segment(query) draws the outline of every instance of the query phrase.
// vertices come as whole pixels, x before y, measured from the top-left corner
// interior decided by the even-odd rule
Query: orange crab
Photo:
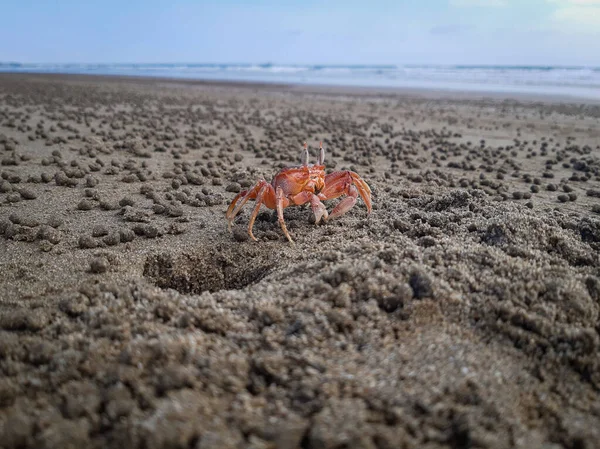
[[[306,141],[304,145],[303,165],[294,167],[284,168],[277,173],[270,184],[262,178],[252,189],[242,191],[237,194],[229,206],[226,215],[229,231],[235,218],[245,204],[250,199],[255,200],[256,204],[250,218],[248,232],[251,238],[256,241],[252,231],[254,223],[262,204],[271,209],[276,209],[279,222],[283,232],[289,241],[294,243],[287,229],[283,215],[283,209],[290,206],[297,206],[310,203],[316,223],[341,216],[354,206],[359,194],[367,207],[368,214],[372,212],[371,197],[371,191],[368,185],[357,173],[350,171],[339,171],[325,175],[324,156],[324,149],[320,142],[320,152],[317,164],[309,164],[309,154]],[[346,194],[348,196],[339,202],[329,215],[322,201],[336,198]]]

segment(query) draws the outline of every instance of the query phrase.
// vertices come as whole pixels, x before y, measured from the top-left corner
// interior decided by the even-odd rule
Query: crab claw
[[[367,208],[367,213],[370,214],[372,210],[371,197],[371,190],[368,185],[358,174],[351,171],[341,171],[339,172],[334,172],[326,176],[325,181],[325,187],[319,195],[319,198],[326,200],[337,198],[343,195],[346,195],[332,211],[328,218],[332,219],[343,215],[355,205],[359,195],[363,200]]]
[[[322,220],[327,221],[328,217],[328,213],[325,206],[316,195],[313,195],[311,199],[311,206],[315,219],[315,224],[317,224]]]

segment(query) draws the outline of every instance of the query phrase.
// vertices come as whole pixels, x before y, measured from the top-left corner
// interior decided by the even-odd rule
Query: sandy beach
[[[348,448],[594,448],[600,440],[600,105],[566,99],[406,91],[108,77],[0,74],[0,448]],[[309,207],[286,208],[284,215],[295,245],[285,239],[273,211],[263,208],[253,228],[258,242],[248,239],[247,226],[253,203],[246,205],[229,234],[224,212],[235,195],[263,178],[269,181],[281,168],[299,164],[305,139],[316,161],[318,141],[324,142],[327,171],[350,169],[358,173],[372,188],[373,212],[369,217],[362,199],[345,216],[316,226]]]

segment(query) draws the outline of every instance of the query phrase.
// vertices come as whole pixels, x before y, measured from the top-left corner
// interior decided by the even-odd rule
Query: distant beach
[[[162,77],[216,81],[239,81],[315,85],[373,87],[384,87],[492,93],[548,95],[594,100],[600,100],[600,67],[566,66],[414,65],[316,65],[244,64],[178,63],[136,64],[127,63],[109,64],[45,64],[0,62],[0,72],[80,74]]]

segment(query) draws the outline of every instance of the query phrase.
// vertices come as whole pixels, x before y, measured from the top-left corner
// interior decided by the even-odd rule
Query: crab
[[[368,214],[372,212],[371,195],[371,190],[368,185],[357,173],[348,170],[333,172],[326,175],[324,163],[325,152],[321,141],[318,160],[316,164],[309,164],[309,153],[307,143],[304,142],[303,165],[283,168],[276,174],[271,183],[263,179],[259,180],[251,189],[239,192],[234,198],[228,208],[226,215],[229,230],[231,233],[233,221],[249,199],[255,200],[255,206],[250,217],[248,228],[248,234],[254,241],[258,241],[253,234],[253,226],[260,209],[263,203],[267,208],[277,210],[278,221],[284,234],[290,243],[294,243],[288,231],[284,220],[283,211],[286,207],[303,205],[310,203],[317,224],[322,220],[326,222],[342,215],[349,211],[356,203],[359,195],[366,205]],[[329,214],[322,201],[337,198],[346,195]]]

